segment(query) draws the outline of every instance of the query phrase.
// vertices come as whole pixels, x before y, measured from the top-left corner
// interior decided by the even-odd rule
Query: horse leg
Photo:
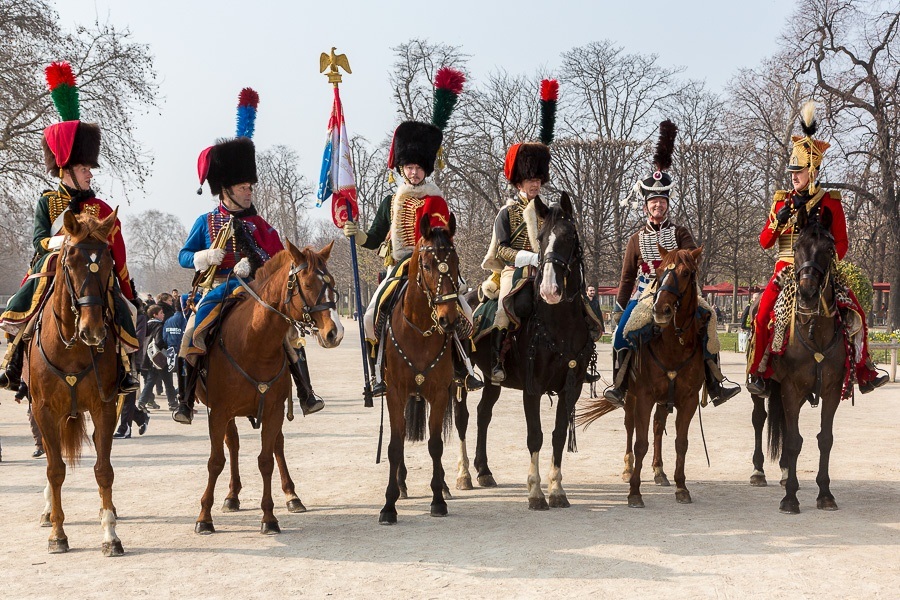
[[[91,415],[94,425],[93,439],[97,455],[94,471],[99,490],[101,501],[100,519],[103,530],[102,552],[105,557],[122,556],[124,552],[123,546],[115,531],[116,523],[116,513],[112,498],[112,487],[114,480],[114,473],[110,460],[112,437],[117,421],[115,403],[102,403],[98,410],[92,410]]]
[[[821,510],[837,511],[838,507],[830,490],[829,466],[830,454],[833,444],[833,423],[835,414],[840,402],[839,397],[834,399],[830,398],[824,399],[821,420],[821,428],[818,436],[818,445],[820,454],[819,469],[816,480],[819,488],[819,494],[817,498],[817,508]]]
[[[542,490],[539,466],[539,456],[543,441],[540,417],[540,395],[533,395],[523,392],[523,399],[527,430],[527,445],[530,457],[529,471],[527,481],[529,509],[534,510],[549,510],[549,506]]]
[[[634,423],[636,438],[633,448],[634,456],[634,469],[629,480],[630,487],[628,498],[628,507],[639,508],[645,507],[640,490],[642,464],[649,447],[648,435],[649,431],[649,425],[652,402],[638,400],[638,395],[632,394],[626,404],[634,404]]]
[[[278,437],[282,432],[285,411],[283,402],[267,405],[263,418],[261,436],[261,449],[258,458],[258,464],[263,482],[263,491],[261,501],[261,508],[263,512],[263,517],[261,522],[260,533],[265,534],[276,534],[281,533],[278,521],[274,514],[274,503],[272,495],[272,477],[275,465],[275,449]]]
[[[689,443],[688,435],[690,424],[698,406],[697,397],[692,395],[686,399],[688,406],[679,406],[676,418],[676,438],[675,442],[676,454],[676,466],[674,475],[676,487],[676,502],[683,504],[691,504],[692,500],[690,493],[686,486],[685,469],[685,461]]]
[[[622,474],[623,481],[629,482],[634,470],[633,438],[634,432],[634,408],[635,400],[626,403],[625,408],[625,415],[624,422],[626,430],[626,446],[624,458],[625,467]]]
[[[492,410],[500,395],[501,388],[486,381],[482,393],[482,397],[477,408],[477,434],[476,453],[474,463],[477,474],[477,482],[482,487],[495,487],[497,484],[488,465],[487,450],[487,435],[489,426],[492,419]]]
[[[224,501],[222,509],[223,512],[234,512],[240,510],[240,503],[239,496],[242,486],[239,470],[239,452],[240,444],[238,432],[236,426],[235,419],[231,419],[226,426],[225,437],[225,443],[229,452],[229,461],[230,475],[229,492]]]
[[[275,459],[278,467],[282,485],[282,490],[285,495],[287,508],[290,513],[299,513],[306,512],[306,508],[297,494],[295,489],[295,485],[289,473],[286,462],[284,451],[284,438],[283,431],[280,431],[275,442]]]
[[[661,486],[671,486],[663,468],[662,449],[662,439],[665,432],[668,412],[663,406],[657,405],[655,410],[653,423],[654,441],[654,450],[652,464],[655,484]]]
[[[65,553],[70,549],[63,525],[65,517],[61,502],[61,488],[64,482],[66,474],[66,468],[61,453],[61,443],[58,425],[46,405],[38,407],[33,407],[33,414],[41,431],[47,460],[47,478],[48,482],[45,492],[45,513],[47,513],[51,531],[48,541],[48,549],[50,554]],[[45,518],[42,514],[42,525]],[[39,402],[36,398],[35,403]]]
[[[204,535],[215,533],[211,512],[214,496],[216,482],[224,467],[225,462],[224,443],[228,423],[222,411],[211,411],[209,421],[209,434],[211,446],[210,455],[208,462],[208,481],[207,486],[201,498],[201,510],[195,524],[195,532]]]
[[[561,465],[569,427],[568,399],[564,393],[560,393],[557,404],[555,423],[552,435],[552,444],[551,467],[548,480],[549,507],[554,508],[569,508],[570,504],[562,485]]]
[[[385,494],[386,503],[380,511],[379,524],[390,525],[396,524],[397,520],[396,502],[400,497],[400,489],[398,479],[398,472],[403,460],[405,428],[405,420],[402,403],[389,396],[388,403],[391,432],[391,437],[388,447],[389,469],[388,485]]]
[[[799,482],[797,476],[797,461],[802,448],[803,439],[799,430],[799,415],[802,399],[797,399],[790,392],[788,387],[782,387],[781,389],[785,420],[785,429],[782,456],[788,470],[785,485],[785,495],[780,504],[780,512],[788,514],[796,514],[800,512],[799,503],[796,494],[799,488]]]
[[[405,462],[405,456],[401,454],[397,472],[397,482],[400,496],[398,497],[401,499],[408,499],[408,492],[406,480],[407,479],[408,471]]]
[[[755,443],[752,461],[754,469],[749,482],[752,486],[765,487],[767,483],[764,471],[764,466],[765,458],[762,445],[763,429],[767,415],[765,407],[765,399],[755,395],[751,396],[753,402],[752,421],[754,429],[754,439]]]
[[[452,399],[454,407],[454,414],[460,445],[460,450],[457,468],[457,476],[456,489],[461,490],[469,490],[473,489],[472,480],[469,468],[469,458],[467,453],[466,438],[469,416],[469,412],[467,406],[467,392],[463,388],[459,400]]]
[[[437,400],[431,404],[431,409],[429,417],[429,435],[428,448],[433,464],[433,473],[431,484],[433,495],[430,511],[431,516],[438,517],[443,517],[448,514],[446,501],[444,497],[444,470],[442,464],[443,443],[442,432],[445,411],[448,410],[449,390],[446,392],[444,401],[440,399],[443,389],[432,394]]]

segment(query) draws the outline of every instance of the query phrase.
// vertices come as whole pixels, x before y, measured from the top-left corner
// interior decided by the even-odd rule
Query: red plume
[[[239,98],[239,106],[252,106],[253,108],[257,108],[259,103],[259,96],[256,91],[249,87],[245,87],[240,91]]]
[[[540,90],[540,99],[544,101],[554,101],[558,100],[559,85],[557,80],[553,79],[545,79],[541,81]]]
[[[68,62],[53,62],[45,68],[46,79],[49,86],[50,91],[52,91],[61,85],[67,85],[72,87],[76,87],[76,82],[74,74],[70,65]]]
[[[438,89],[445,89],[455,95],[460,94],[466,80],[465,76],[461,71],[448,67],[441,67],[437,72],[435,76],[434,86]]]

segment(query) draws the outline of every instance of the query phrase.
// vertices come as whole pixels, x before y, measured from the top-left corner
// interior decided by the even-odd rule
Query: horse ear
[[[81,230],[81,226],[75,214],[70,209],[64,212],[64,227],[67,232],[74,237],[77,237]]]
[[[831,232],[831,226],[833,222],[833,214],[831,210],[826,207],[822,207],[821,211],[820,222],[821,226],[827,230]]]
[[[450,216],[448,225],[448,229],[451,239],[455,235],[456,229],[456,221],[455,214],[451,213]]]
[[[289,239],[285,239],[285,248],[291,256],[297,258],[300,254],[300,250],[295,247]]]
[[[334,240],[333,240],[321,249],[318,253],[321,259],[325,262],[327,262],[330,256],[334,244]]]
[[[97,230],[98,234],[98,237],[108,238],[114,229],[117,219],[118,205],[109,216],[101,220],[100,224]]]
[[[701,258],[703,247],[701,246],[689,252],[691,253],[691,254],[694,259],[697,263],[699,263]]]
[[[567,192],[562,191],[560,197],[559,203],[565,214],[572,217],[573,211],[573,206],[570,198]]]
[[[430,217],[427,213],[422,215],[419,224],[419,230],[421,238],[431,238],[431,230]]]
[[[542,201],[539,197],[535,197],[533,201],[536,211],[538,215],[541,220],[545,219],[549,213],[549,209]]]
[[[662,260],[666,260],[665,259],[669,252],[665,248],[658,244],[657,243],[659,253]]]

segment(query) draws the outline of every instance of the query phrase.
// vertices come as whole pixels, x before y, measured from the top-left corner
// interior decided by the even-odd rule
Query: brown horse
[[[224,509],[236,510],[239,506],[240,481],[237,456],[239,445],[235,417],[252,417],[261,424],[261,450],[257,460],[263,481],[261,534],[273,534],[281,532],[273,510],[271,482],[276,458],[288,507],[293,512],[302,512],[303,508],[285,464],[283,427],[286,400],[291,396],[291,379],[287,366],[284,339],[291,327],[313,330],[320,345],[326,348],[336,347],[342,341],[343,331],[335,306],[337,298],[333,279],[325,266],[334,242],[317,252],[309,247],[299,250],[287,241],[286,249],[275,255],[258,271],[244,298],[235,305],[215,335],[208,341],[207,374],[205,385],[198,385],[197,398],[209,408],[209,431],[211,446],[208,483],[201,500],[201,510],[194,529],[199,534],[215,533],[211,512],[217,478],[225,466],[224,441],[231,452],[231,485]]]
[[[699,394],[705,379],[703,341],[698,334],[702,323],[696,318],[698,305],[697,271],[702,249],[667,251],[660,246],[661,263],[657,271],[658,286],[652,309],[654,323],[661,331],[648,342],[640,345],[626,375],[631,377],[625,405],[625,423],[627,432],[624,479],[630,483],[628,502],[630,507],[643,508],[644,504],[640,490],[642,463],[649,448],[648,433],[653,405],[658,404],[654,419],[654,452],[652,465],[657,485],[670,485],[663,469],[662,452],[662,438],[668,414],[676,408],[676,500],[680,503],[691,503],[691,496],[685,484],[684,464],[688,446],[688,429],[699,404]],[[614,409],[604,398],[587,407],[578,423],[588,423]]]
[[[59,255],[51,291],[45,305],[36,317],[34,334],[26,348],[25,373],[33,403],[32,410],[42,435],[47,458],[47,483],[41,525],[52,527],[49,542],[49,553],[64,553],[70,548],[63,526],[65,517],[61,500],[61,488],[66,476],[66,463],[73,467],[80,459],[83,441],[87,438],[84,412],[89,412],[94,426],[92,438],[97,454],[94,470],[101,498],[100,520],[103,531],[102,551],[105,556],[119,556],[125,552],[116,532],[116,511],[112,499],[113,469],[110,462],[112,438],[116,425],[116,402],[118,383],[116,348],[112,316],[112,294],[118,293],[114,286],[114,265],[107,241],[116,224],[117,210],[103,220],[84,214],[76,215],[68,210],[64,215],[65,237]]]
[[[459,261],[452,239],[457,224],[452,214],[447,228],[431,228],[429,215],[424,215],[420,222],[420,236],[409,262],[407,287],[389,316],[384,352],[387,390],[386,396],[392,436],[388,447],[389,480],[385,495],[386,503],[380,512],[379,523],[389,525],[397,523],[396,500],[406,496],[406,469],[404,457],[404,440],[422,441],[425,436],[427,403],[430,407],[428,449],[433,463],[431,516],[442,517],[447,515],[447,505],[443,494],[446,488],[442,463],[443,438],[449,431],[452,414],[450,407],[450,389],[453,377],[452,336],[458,315],[458,297]]]
[[[784,353],[773,357],[773,374],[768,402],[768,416],[762,405],[763,399],[754,395],[753,422],[757,441],[753,459],[754,469],[751,484],[759,486],[765,485],[761,444],[762,424],[767,415],[770,457],[780,460],[785,495],[780,503],[780,511],[789,514],[799,513],[797,461],[803,442],[799,429],[799,412],[805,401],[816,407],[822,399],[821,425],[818,436],[819,460],[817,509],[837,511],[838,507],[830,490],[829,463],[833,440],[833,421],[841,399],[845,373],[846,349],[836,304],[832,269],[835,253],[834,239],[829,230],[830,214],[826,212],[821,219],[825,222],[815,221],[803,228],[794,248],[796,292],[791,334]]]

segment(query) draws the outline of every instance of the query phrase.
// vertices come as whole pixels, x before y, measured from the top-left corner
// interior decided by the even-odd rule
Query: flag
[[[350,150],[349,135],[344,119],[338,86],[334,86],[334,103],[328,126],[327,140],[324,152],[317,195],[319,208],[330,196],[332,200],[332,219],[337,227],[342,228],[348,220],[358,220],[357,191]],[[347,214],[348,203],[353,214]]]

